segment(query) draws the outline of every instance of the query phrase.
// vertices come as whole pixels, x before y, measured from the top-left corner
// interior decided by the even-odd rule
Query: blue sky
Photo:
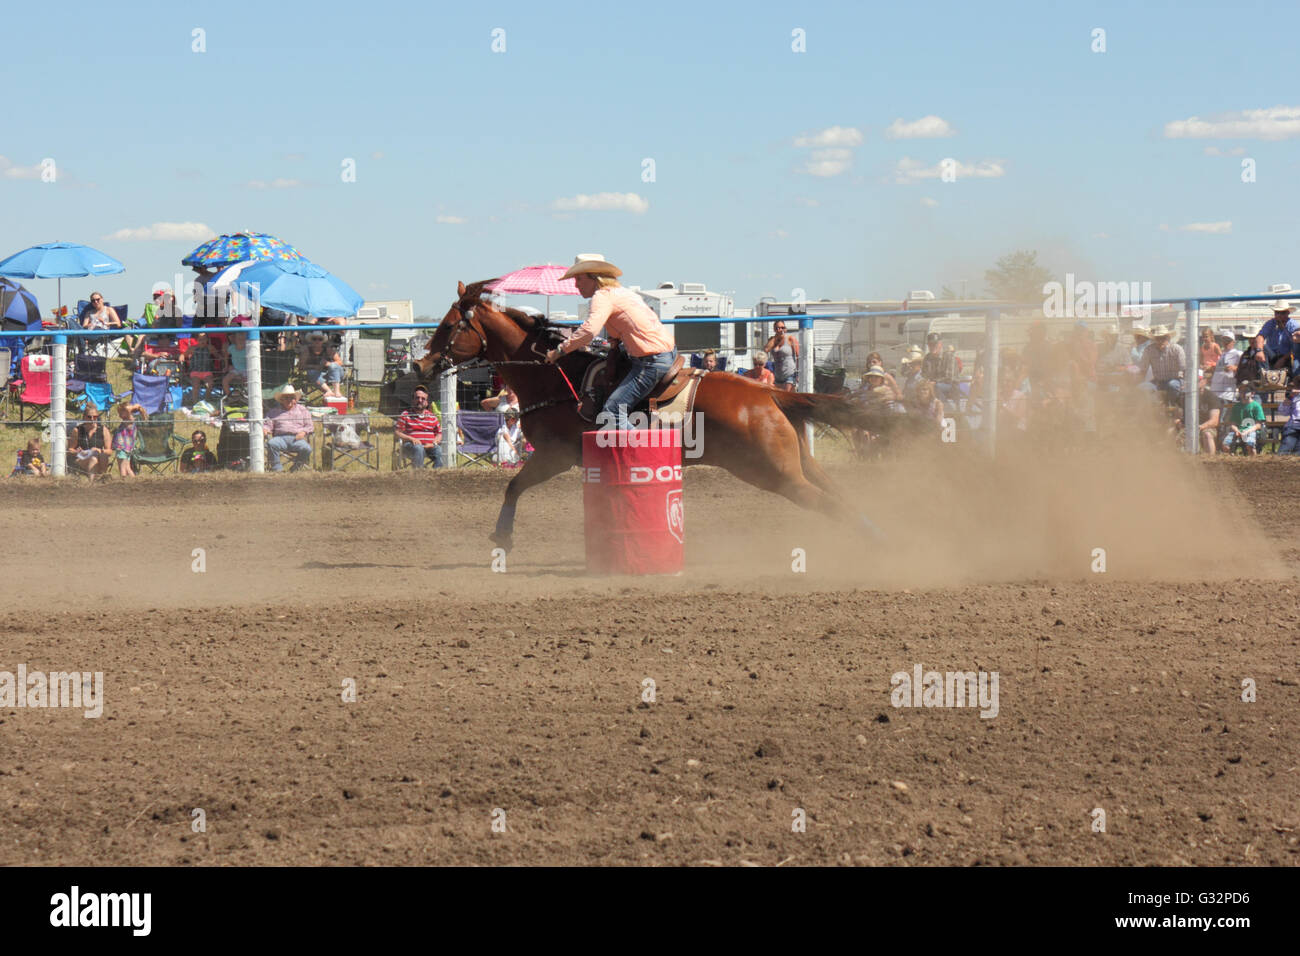
[[[623,267],[627,284],[701,280],[748,306],[760,296],[903,298],[911,288],[983,290],[983,272],[1000,254],[1027,247],[1055,272],[1101,281],[1151,281],[1156,296],[1262,291],[1269,282],[1300,283],[1293,252],[1300,179],[1300,58],[1290,41],[1300,23],[1296,4],[1228,3],[664,3],[627,5],[319,3],[157,3],[22,5],[6,12],[5,118],[0,140],[0,256],[55,238],[88,243],[125,262],[125,275],[64,282],[65,302],[96,287],[137,314],[154,281],[172,281],[182,256],[208,235],[248,228],[276,234],[371,298],[414,298],[418,312],[443,314],[457,283],[599,251]],[[955,183],[933,178],[943,158],[959,162]],[[43,306],[54,305],[54,282],[31,280]],[[54,184],[37,178],[45,157],[58,165]],[[1255,160],[1256,182],[1242,183],[1242,159]],[[356,160],[356,182],[342,182],[341,163]],[[194,28],[205,30],[206,53],[192,52]],[[1094,28],[1105,29],[1105,53],[1092,52]],[[492,52],[494,28],[505,30],[505,53]],[[806,52],[792,51],[793,30],[805,30]],[[642,181],[643,159],[655,160],[655,181]]]

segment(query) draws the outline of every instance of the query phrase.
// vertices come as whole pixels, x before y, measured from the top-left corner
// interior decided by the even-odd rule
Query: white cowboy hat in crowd
[[[586,274],[612,277],[616,278],[622,275],[622,271],[612,263],[608,262],[601,254],[580,254],[575,257],[574,263],[561,278],[563,280]]]
[[[1169,326],[1163,324],[1152,327],[1148,333],[1150,338],[1155,339],[1166,337],[1172,338],[1173,332]]]
[[[1289,312],[1294,311],[1296,307],[1295,304],[1287,300],[1280,299],[1274,301],[1272,304],[1272,310],[1275,312]]]
[[[290,396],[297,397],[301,394],[291,383],[286,383],[283,388],[275,393],[275,397],[277,398]]]

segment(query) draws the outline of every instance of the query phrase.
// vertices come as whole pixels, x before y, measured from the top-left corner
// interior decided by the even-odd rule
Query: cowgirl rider
[[[554,364],[564,355],[584,347],[591,342],[603,327],[607,338],[622,345],[631,359],[631,370],[609,395],[597,420],[603,428],[629,429],[628,410],[648,395],[671,367],[677,356],[673,335],[638,294],[621,286],[616,279],[623,273],[616,266],[595,255],[579,255],[562,279],[573,278],[580,294],[591,301],[588,318],[567,341],[547,353],[547,361]]]

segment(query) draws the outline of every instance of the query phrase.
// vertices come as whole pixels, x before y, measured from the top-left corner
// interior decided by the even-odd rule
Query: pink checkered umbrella
[[[564,280],[560,278],[567,270],[567,265],[544,264],[525,267],[501,277],[486,287],[497,293],[514,294],[530,294],[547,296],[556,295],[579,295],[576,285],[572,279]]]

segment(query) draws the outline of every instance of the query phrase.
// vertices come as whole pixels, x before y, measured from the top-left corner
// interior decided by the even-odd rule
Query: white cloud
[[[215,231],[204,223],[198,222],[157,222],[149,226],[134,228],[123,228],[103,237],[105,240],[134,241],[160,240],[165,241],[203,241],[215,235]]]
[[[922,205],[931,208],[937,207],[939,205],[939,201],[930,197],[922,197],[920,201]]]
[[[785,229],[777,229],[767,234],[769,238],[782,239],[788,238],[789,234]]]
[[[1214,146],[1206,146],[1203,151],[1205,155],[1218,157],[1223,156],[1237,156],[1244,155],[1246,151],[1244,147],[1236,147],[1229,150],[1222,150]]]
[[[1190,223],[1180,227],[1181,231],[1208,234],[1227,234],[1231,233],[1232,224],[1231,221],[1217,221],[1213,222]]]
[[[463,217],[448,215],[437,215],[435,219],[436,223],[460,225],[465,223],[469,220]]]
[[[1097,239],[1104,240],[1110,238],[1109,234],[1102,232],[1098,233],[1092,234],[1092,238]]]
[[[935,115],[928,115],[911,122],[906,122],[897,117],[886,130],[885,135],[887,139],[908,139],[941,138],[950,137],[956,134],[947,121]]]
[[[40,164],[29,166],[19,166],[15,164],[5,156],[0,156],[0,174],[3,178],[16,180],[25,179],[40,179],[42,171]]]
[[[798,204],[809,207],[816,207],[820,206],[820,201],[814,198],[808,197],[800,197],[795,200]]]
[[[801,148],[857,147],[864,140],[861,131],[853,127],[832,126],[814,134],[797,136],[794,141],[795,146]]]
[[[301,181],[295,179],[277,178],[268,182],[260,180],[253,180],[243,184],[249,188],[261,190],[268,189],[283,189],[300,187],[304,185]]]
[[[614,210],[629,211],[636,214],[642,214],[648,210],[649,204],[647,200],[634,193],[615,193],[607,192],[596,194],[580,194],[576,196],[557,199],[552,203],[552,208],[559,211],[603,211]]]
[[[811,175],[825,178],[838,175],[846,171],[850,167],[853,155],[852,150],[845,148],[814,149],[809,159],[802,168],[802,171]]]
[[[927,167],[922,161],[904,157],[898,161],[895,172],[895,182],[901,184],[909,184],[927,179],[939,179],[944,171],[942,162]],[[1005,160],[993,159],[971,164],[956,161],[955,173],[958,181],[968,178],[998,178],[1005,175]]]
[[[380,151],[373,151],[370,155],[371,160],[381,160],[385,158],[384,152]]]
[[[1280,140],[1300,136],[1300,107],[1277,106],[1272,108],[1227,112],[1204,119],[1194,116],[1184,120],[1171,121],[1164,126],[1164,138],[1221,139],[1233,138],[1242,139]]]

